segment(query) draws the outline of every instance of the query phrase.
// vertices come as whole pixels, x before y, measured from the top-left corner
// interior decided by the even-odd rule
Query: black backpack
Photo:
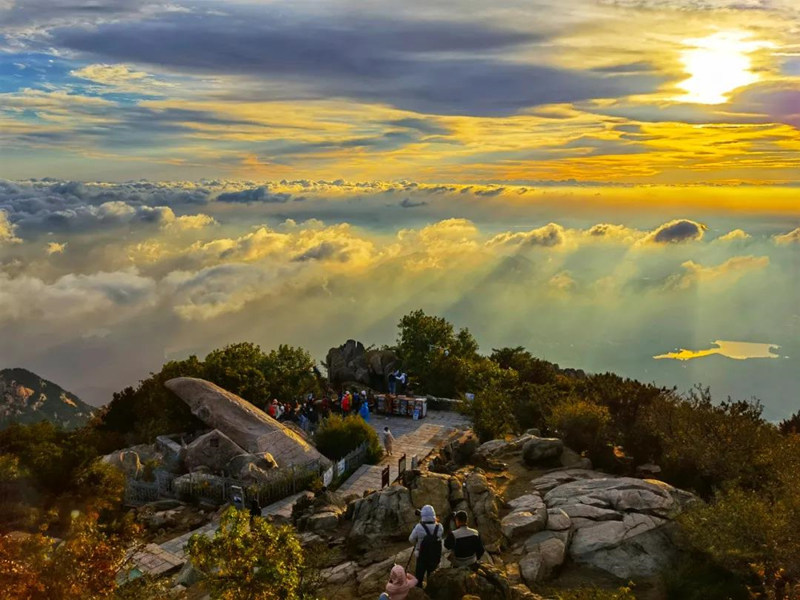
[[[426,533],[420,545],[418,560],[427,567],[431,569],[437,568],[441,562],[442,548],[441,543],[436,535],[439,524],[435,524],[432,534],[425,524],[421,524]]]

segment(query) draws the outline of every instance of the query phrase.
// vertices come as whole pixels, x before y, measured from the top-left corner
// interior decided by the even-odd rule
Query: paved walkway
[[[398,476],[399,469],[398,461],[402,455],[406,453],[406,467],[410,469],[412,457],[417,455],[419,462],[445,441],[453,431],[469,427],[469,419],[457,413],[446,411],[430,411],[427,417],[416,421],[407,417],[372,415],[370,425],[381,435],[384,427],[388,426],[394,437],[393,456],[385,456],[378,465],[361,465],[339,489],[339,493],[348,494],[354,493],[361,495],[368,490],[381,490],[381,472],[386,465],[390,465],[390,481],[394,481]]]
[[[394,481],[398,475],[398,459],[405,453],[407,457],[407,468],[411,467],[412,456],[416,455],[420,461],[446,440],[453,431],[469,427],[469,419],[457,413],[446,411],[430,411],[425,419],[415,420],[407,417],[371,415],[370,425],[380,434],[385,426],[389,427],[395,438],[392,457],[385,456],[379,465],[361,465],[338,490],[344,494],[355,493],[361,495],[367,490],[381,490],[381,472],[386,465],[390,465],[390,480]],[[218,520],[213,520],[207,524],[161,544],[148,549],[147,556],[142,556],[144,564],[139,564],[139,569],[148,572],[165,568],[168,564],[170,569],[186,562],[185,548],[190,536],[197,534],[213,536],[219,526]],[[297,499],[307,492],[303,491],[283,499],[262,509],[262,516],[272,515],[290,518],[293,505]]]

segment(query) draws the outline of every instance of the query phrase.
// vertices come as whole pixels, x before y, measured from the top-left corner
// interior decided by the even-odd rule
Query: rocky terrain
[[[692,495],[657,480],[615,476],[593,470],[587,460],[566,449],[560,439],[541,438],[533,432],[511,440],[494,440],[479,446],[470,431],[451,444],[419,471],[407,472],[402,482],[360,498],[342,497],[335,493],[310,494],[295,505],[292,520],[310,554],[325,558],[321,573],[326,584],[322,597],[332,599],[374,599],[380,593],[393,564],[408,564],[411,550],[406,539],[418,519],[414,510],[431,503],[447,531],[452,527],[451,515],[458,510],[467,510],[471,524],[480,531],[488,552],[479,570],[450,569],[446,557],[424,593],[416,592],[408,598],[455,599],[472,594],[484,600],[509,600],[542,598],[545,590],[580,579],[612,585],[640,581],[643,598],[658,598],[658,575],[674,562],[681,550],[673,518],[695,499]]]
[[[14,368],[0,370],[0,429],[13,422],[28,424],[44,421],[49,421],[67,428],[75,428],[85,424],[93,414],[94,409],[74,395],[66,391],[56,384],[24,369]]]

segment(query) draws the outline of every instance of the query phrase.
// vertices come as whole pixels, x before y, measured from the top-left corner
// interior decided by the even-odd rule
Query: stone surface
[[[343,345],[329,350],[326,357],[326,364],[330,380],[334,383],[357,382],[377,390],[386,391],[389,373],[393,372],[399,365],[397,357],[391,350],[366,350],[362,343],[355,340],[349,339]]]
[[[554,488],[569,482],[588,479],[603,479],[608,477],[607,474],[585,469],[567,469],[550,472],[531,481],[531,485],[541,494],[545,494]]]
[[[357,565],[354,561],[350,561],[325,569],[323,569],[320,574],[321,579],[328,585],[334,585],[341,584],[353,581],[356,577]]]
[[[418,522],[418,518],[415,514],[408,489],[402,486],[394,485],[355,501],[353,509],[352,527],[347,538],[354,544],[371,544],[382,540],[401,539],[407,539],[414,525]]]
[[[185,448],[184,463],[189,472],[200,466],[206,466],[216,473],[221,473],[232,459],[241,455],[246,454],[244,450],[221,431],[215,429],[196,438]]]
[[[316,513],[306,519],[306,528],[310,531],[315,532],[324,531],[328,531],[336,528],[339,523],[340,513],[332,511],[327,511]]]
[[[671,519],[695,498],[691,495],[659,481],[610,476],[591,472],[570,472],[560,472],[563,479],[576,478],[551,488],[543,497],[550,510],[559,509],[569,517],[574,533],[567,553],[577,562],[607,571],[620,578],[645,577],[652,576],[668,568],[676,554]],[[547,542],[553,547],[547,548],[540,542],[538,551],[541,555],[545,549],[555,556],[557,552],[556,543]],[[549,487],[553,477],[545,481],[537,480],[541,488]]]
[[[326,465],[331,463],[300,436],[245,400],[205,380],[186,377],[181,377],[166,381],[165,386],[187,403],[193,414],[206,424],[219,430],[247,452],[255,454],[269,452],[281,467],[306,463],[317,460]]]
[[[528,494],[507,502],[513,511],[501,520],[501,529],[503,534],[508,540],[513,541],[544,529],[548,520],[547,507],[539,494]]]
[[[568,530],[572,527],[571,519],[568,514],[558,507],[554,509],[548,509],[548,516],[546,528],[549,530],[557,531]]]
[[[434,473],[424,472],[414,481],[414,485],[410,491],[412,505],[418,509],[427,504],[432,505],[441,521],[445,523],[451,513],[450,499],[451,479],[455,479],[449,476]],[[455,488],[461,488],[457,484]]]
[[[500,502],[487,480],[485,475],[478,471],[474,471],[465,478],[465,496],[471,512],[471,526],[476,527],[481,533],[482,538],[485,544],[492,544],[498,542],[502,536],[502,531],[500,526],[499,511]]]
[[[525,443],[522,450],[523,461],[530,466],[534,466],[546,461],[551,461],[559,458],[564,450],[564,446],[563,441],[557,438],[542,438],[531,436]]]
[[[503,571],[493,566],[481,563],[475,571],[468,569],[438,569],[430,577],[426,591],[430,597],[439,600],[461,600],[465,597],[476,596],[482,600],[536,600],[541,598],[528,590],[511,584]]]

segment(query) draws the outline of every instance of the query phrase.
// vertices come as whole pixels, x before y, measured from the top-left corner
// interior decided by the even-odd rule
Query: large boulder
[[[558,460],[564,449],[564,445],[562,440],[557,438],[542,438],[534,436],[530,436],[523,446],[522,451],[523,459],[527,465],[531,466],[538,465],[544,462]]]
[[[513,510],[501,520],[501,528],[504,536],[511,541],[533,534],[545,528],[548,518],[547,507],[539,494],[528,494],[512,500],[508,503]]]
[[[361,342],[350,339],[342,345],[329,350],[326,357],[326,363],[330,381],[334,383],[357,382],[376,390],[386,391],[386,385],[388,381],[388,375],[400,365],[395,353],[389,350],[366,350]]]
[[[568,551],[574,561],[607,571],[620,578],[647,577],[652,576],[668,568],[677,554],[672,519],[694,500],[693,496],[660,481],[608,476],[603,474],[578,472],[570,474],[580,478],[555,486],[543,497],[550,510],[558,509],[568,517],[574,532]]]
[[[251,465],[264,471],[268,471],[278,467],[277,463],[270,453],[261,453],[257,454],[245,453],[233,457],[227,464],[225,469],[231,477],[240,477],[242,473],[248,472]]]
[[[456,481],[454,477],[435,473],[423,472],[414,481],[410,491],[412,505],[418,509],[427,504],[433,505],[437,515],[443,523],[447,521],[451,513],[450,495],[451,485],[451,481]],[[454,485],[455,489],[460,488],[460,485]]]
[[[352,518],[353,524],[348,536],[350,543],[358,546],[369,545],[379,542],[393,540],[406,540],[418,520],[411,498],[409,490],[403,486],[394,485],[354,502],[352,510]]]
[[[210,382],[198,378],[181,377],[166,381],[165,385],[189,406],[193,414],[206,424],[219,430],[247,452],[257,454],[268,452],[273,456],[278,465],[283,467],[318,461],[326,466],[331,462],[323,456],[309,443],[300,436],[250,403]]]
[[[479,471],[474,471],[466,477],[464,489],[466,501],[472,514],[473,524],[481,533],[483,541],[488,544],[494,544],[500,541],[502,537],[499,514],[500,501],[484,474]]]
[[[532,480],[531,484],[540,494],[545,494],[551,490],[561,485],[574,481],[589,479],[603,479],[609,477],[605,473],[584,469],[565,469],[551,472]]]
[[[184,463],[189,472],[200,466],[205,466],[215,473],[223,472],[232,458],[245,454],[244,450],[223,433],[215,429],[200,436],[190,443],[185,450]]]

